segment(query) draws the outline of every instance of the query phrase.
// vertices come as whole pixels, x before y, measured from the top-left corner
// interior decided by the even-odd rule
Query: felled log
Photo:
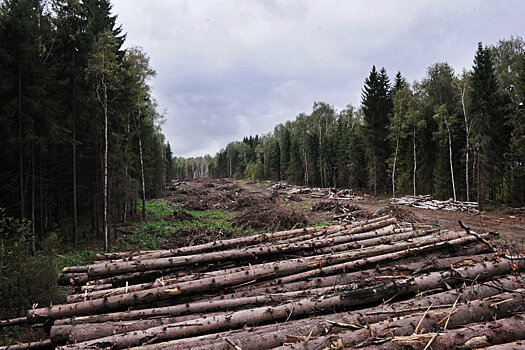
[[[114,295],[143,290],[149,288],[159,287],[168,284],[172,284],[178,282],[197,279],[194,275],[193,278],[176,278],[135,285],[124,288],[124,287],[116,289],[106,289],[80,294],[71,295],[67,297],[67,302],[70,303],[85,300],[105,297],[110,295]],[[348,250],[352,248],[356,249],[364,247],[368,247],[391,242],[404,240],[410,238],[414,238],[427,233],[423,231],[414,231],[400,234],[394,234],[387,237],[380,237],[352,243],[348,243],[332,246],[333,247],[317,250],[316,252],[325,254],[333,252]],[[234,272],[235,271],[213,271],[215,272],[206,273],[201,276],[201,278],[208,277],[216,277]],[[249,253],[250,251],[246,249],[245,253]]]
[[[281,303],[312,296],[322,295],[331,292],[336,292],[337,288],[329,287],[303,291],[299,291],[267,295],[263,295],[233,299],[227,298],[221,300],[205,301],[181,304],[163,308],[138,310],[111,314],[86,316],[73,319],[58,320],[51,328],[51,338],[55,344],[68,340],[72,342],[80,342],[92,339],[139,330],[142,330],[157,326],[213,316],[210,311],[229,310],[241,307]],[[152,319],[140,320],[148,317],[157,317]],[[172,317],[177,315],[190,315],[181,317]],[[129,322],[130,318],[136,321]]]
[[[210,242],[193,246],[177,248],[167,250],[163,250],[140,252],[134,252],[130,255],[123,253],[115,253],[97,254],[97,260],[126,259],[136,259],[138,256],[141,259],[153,259],[179,255],[203,253],[214,250],[259,243],[273,241],[293,236],[326,230],[340,230],[353,227],[357,225],[366,224],[366,223],[349,224],[345,225],[335,225],[323,227],[313,227],[266,233],[259,234],[235,238]]]
[[[5,327],[13,326],[17,325],[26,324],[27,322],[27,317],[19,317],[21,318],[16,318],[4,320],[0,320],[0,328]]]
[[[272,287],[260,288],[253,290],[218,296],[195,302],[163,307],[87,316],[73,317],[55,321],[55,325],[102,322],[118,320],[125,320],[140,319],[150,317],[159,317],[172,316],[187,313],[200,313],[252,304],[262,304],[275,301],[282,301],[309,291],[313,293],[322,292],[318,289],[338,285],[343,285],[349,282],[353,282],[352,287],[363,286],[363,282],[371,284],[375,281],[376,285],[379,281],[393,280],[404,276],[395,276],[394,267],[383,268],[384,275],[377,274],[377,269],[320,278],[309,281],[299,282]],[[436,269],[450,268],[451,264],[461,262],[461,266],[483,261],[494,255],[492,253],[478,256],[450,258],[436,261]],[[420,264],[414,264],[413,268],[420,268]],[[505,286],[510,283],[503,279]],[[379,276],[384,278],[374,279]],[[404,269],[412,267],[408,265]]]
[[[222,315],[205,319],[198,319],[180,324],[173,324],[166,326],[101,338],[94,340],[70,346],[80,348],[87,346],[99,346],[96,344],[110,344],[116,348],[120,348],[138,345],[148,341],[154,337],[159,341],[180,338],[212,332],[253,324],[282,320],[292,317],[299,317],[309,314],[314,310],[332,310],[354,305],[360,305],[387,299],[394,295],[405,295],[446,285],[454,285],[454,280],[471,279],[477,278],[481,280],[498,275],[510,272],[511,268],[508,262],[498,261],[488,262],[460,268],[452,271],[432,273],[425,275],[363,289],[345,291],[330,297],[316,299],[306,299],[273,307],[265,307],[239,311],[226,315]],[[525,261],[519,267],[525,270]]]
[[[244,258],[250,256],[277,254],[309,248],[309,244],[315,245],[316,243],[320,246],[331,245],[332,240],[321,239],[317,241],[307,241],[302,243],[282,245],[269,244],[245,249],[237,249],[199,254],[134,261],[127,261],[121,262],[91,265],[87,267],[87,274],[91,277],[104,276],[122,273],[151,270],[156,270],[203,263],[214,261]],[[352,229],[353,233],[368,231],[389,225],[395,221],[395,218],[385,220],[370,224],[366,224],[356,228]]]
[[[324,275],[294,282],[283,283],[283,278],[269,281],[264,285],[254,288],[249,286],[240,289],[230,297],[236,297],[250,295],[255,295],[259,293],[276,293],[284,291],[304,290],[311,288],[317,288],[349,283],[359,284],[379,278],[384,277],[401,277],[417,273],[445,270],[454,267],[459,267],[483,262],[494,257],[493,253],[486,254],[443,258],[425,256],[423,259],[408,263],[403,260],[394,260],[395,264],[390,263],[383,267],[378,267],[371,269],[352,272],[348,272],[344,271],[336,275]]]
[[[304,350],[317,349],[324,344],[328,344],[334,341],[348,347],[362,346],[367,344],[372,345],[376,339],[394,336],[393,343],[395,343],[395,337],[404,337],[414,335],[418,336],[420,331],[433,332],[439,332],[446,323],[449,328],[457,328],[471,323],[508,317],[525,310],[524,290],[519,290],[513,293],[504,293],[482,300],[477,300],[464,304],[459,304],[453,309],[445,309],[434,310],[419,314],[369,325],[367,328],[351,332],[345,332],[334,335],[329,335],[304,343],[299,343],[277,348],[279,350]],[[441,349],[456,349],[457,339],[451,341],[443,337],[448,346],[443,347],[442,341],[437,341]],[[474,345],[471,338],[459,337],[464,342],[470,340],[474,346],[485,345],[477,340]],[[332,325],[344,330],[345,326],[337,323]],[[426,346],[426,341],[419,344],[421,349]],[[383,343],[381,349],[389,349]],[[525,331],[519,332],[525,336]],[[457,332],[452,332],[457,336]],[[397,344],[393,345],[397,349]]]
[[[515,275],[495,280],[486,284],[468,287],[460,291],[452,290],[394,303],[381,305],[376,307],[292,321],[275,325],[270,325],[249,329],[218,333],[194,338],[182,339],[144,346],[144,350],[165,349],[183,349],[187,348],[205,350],[222,350],[229,347],[225,341],[225,337],[231,340],[244,350],[253,350],[272,349],[288,342],[310,339],[326,335],[326,331],[334,327],[334,324],[346,324],[351,329],[359,329],[368,325],[396,317],[417,313],[422,313],[430,307],[437,308],[450,307],[455,301],[464,302],[492,296],[501,293],[501,289],[516,289],[516,287],[523,287],[523,280]]]
[[[499,319],[493,321],[481,323],[468,324],[461,328],[447,330],[443,332],[431,334],[427,333],[405,337],[399,337],[378,346],[374,346],[363,348],[369,350],[374,349],[397,350],[406,349],[423,350],[432,339],[431,348],[436,350],[459,349],[457,350],[476,349],[489,349],[493,350],[512,349],[523,349],[523,345],[518,346],[519,343],[525,344],[522,340],[525,339],[525,318],[521,315],[516,315],[511,317]],[[517,341],[513,345],[501,344],[513,340]],[[502,345],[490,346],[495,344],[500,344]]]
[[[386,246],[379,246],[375,248],[384,248],[375,255],[368,256],[360,260],[353,260],[337,264],[327,264],[305,271],[283,277],[279,279],[279,283],[289,283],[321,275],[327,275],[335,273],[339,271],[344,271],[361,267],[370,264],[374,264],[382,261],[393,260],[426,251],[438,249],[475,242],[476,238],[469,236],[452,239],[453,236],[443,236],[437,237],[423,237],[413,240],[409,243],[405,242],[401,242]],[[443,237],[452,238],[448,241]]]
[[[90,300],[64,305],[57,305],[28,311],[28,318],[30,322],[37,322],[49,318],[55,319],[77,315],[83,315],[96,312],[122,309],[129,306],[159,301],[175,297],[199,293],[204,291],[217,290],[225,287],[243,283],[261,278],[274,278],[313,269],[324,264],[335,264],[342,261],[365,257],[357,261],[356,265],[362,266],[377,258],[377,254],[409,248],[412,243],[400,243],[397,244],[366,248],[357,251],[334,254],[329,254],[282,261],[241,268],[240,271],[218,277],[206,278],[130,293],[120,295],[108,296],[107,298]],[[471,236],[461,238],[467,240],[476,238]],[[460,233],[450,233],[451,237]],[[388,254],[382,255],[388,259]]]
[[[521,350],[525,349],[525,340],[517,340],[517,341],[501,344],[489,346],[481,348],[477,348],[480,350]]]
[[[42,349],[50,349],[54,348],[50,339],[46,339],[44,340],[31,342],[27,343],[23,343],[6,346],[0,346],[0,350],[21,350]]]
[[[331,264],[364,256],[364,259],[354,261],[354,266],[362,266],[366,264],[390,258],[390,254],[376,255],[377,253],[395,251],[408,248],[412,243],[401,243],[367,248],[339,254],[329,254],[277,262],[269,264],[264,264],[241,268],[234,272],[215,277],[210,277],[192,281],[183,282],[166,286],[117,295],[112,295],[104,298],[102,302],[98,299],[83,301],[61,306],[53,306],[46,309],[29,310],[30,319],[34,317],[44,317],[48,313],[54,314],[53,318],[76,315],[82,315],[96,310],[115,309],[135,304],[144,303],[166,299],[174,295],[184,295],[206,291],[242,283],[262,277],[277,277],[307,270],[323,264]],[[444,239],[456,237],[463,233],[448,233],[418,241],[418,244],[431,243]],[[465,240],[475,240],[475,237],[469,236]]]

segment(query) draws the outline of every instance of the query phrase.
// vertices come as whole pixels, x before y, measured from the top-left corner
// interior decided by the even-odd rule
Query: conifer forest
[[[0,349],[331,349],[422,349],[473,348],[519,349],[525,340],[525,279],[525,40],[517,34],[492,42],[480,42],[472,49],[470,66],[458,72],[447,62],[426,62],[425,74],[410,82],[401,69],[387,70],[382,62],[368,62],[366,77],[349,83],[361,91],[360,100],[337,109],[333,101],[313,100],[311,111],[296,111],[268,131],[232,140],[216,153],[193,157],[179,151],[170,133],[162,128],[171,115],[156,99],[156,72],[145,49],[129,41],[110,0],[0,0]]]

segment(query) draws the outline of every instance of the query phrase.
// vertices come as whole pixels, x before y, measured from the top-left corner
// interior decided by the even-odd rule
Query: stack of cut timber
[[[301,194],[309,194],[311,198],[312,197],[323,198],[326,192],[326,189],[320,188],[300,187],[294,187],[290,189],[287,192],[288,195]]]
[[[330,187],[329,192],[329,198],[331,199],[352,200],[361,200],[364,198],[361,196],[355,195],[352,190],[348,189],[337,190]]]
[[[453,201],[453,199],[450,199],[442,201],[433,199],[430,195],[418,195],[416,196],[406,196],[398,198],[393,198],[389,201],[393,204],[404,205],[419,208],[433,210],[463,211],[478,212],[477,207],[477,202]]]
[[[470,348],[525,340],[525,319],[520,315],[525,309],[525,280],[517,273],[525,270],[525,263],[520,260],[508,260],[494,253],[487,244],[488,235],[474,235],[464,232],[421,229],[414,225],[401,227],[394,218],[387,216],[350,224],[292,230],[243,237],[169,250],[101,254],[93,265],[67,267],[59,277],[60,283],[74,285],[74,290],[66,304],[28,310],[27,318],[11,320],[16,323],[45,324],[50,336],[39,345],[67,349],[244,349],[263,349],[378,348],[423,348],[430,342],[434,350],[455,347]]]

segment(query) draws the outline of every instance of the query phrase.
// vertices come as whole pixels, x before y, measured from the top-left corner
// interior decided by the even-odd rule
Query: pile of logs
[[[66,304],[30,309],[26,318],[4,321],[4,325],[21,323],[42,324],[49,332],[49,338],[38,343],[22,344],[17,348],[55,347],[61,349],[236,349],[336,349],[360,347],[367,349],[425,349],[430,343],[432,349],[475,348],[525,339],[525,288],[525,279],[518,274],[525,269],[525,263],[517,257],[503,257],[493,251],[489,235],[471,233],[467,230],[458,232],[398,225],[395,218],[386,216],[349,224],[291,230],[242,237],[169,250],[124,252],[98,255],[93,265],[66,267],[59,276],[60,283],[75,287]]]
[[[350,200],[354,200],[358,201],[359,200],[363,200],[364,197],[360,196],[354,194],[352,190],[348,189],[337,190],[337,189],[330,188],[329,191],[329,198],[331,199]]]
[[[433,210],[463,211],[478,212],[477,207],[477,202],[454,201],[453,199],[450,199],[442,201],[433,199],[430,195],[418,195],[416,196],[406,196],[398,198],[392,198],[389,202],[393,204],[404,205],[419,208]]]

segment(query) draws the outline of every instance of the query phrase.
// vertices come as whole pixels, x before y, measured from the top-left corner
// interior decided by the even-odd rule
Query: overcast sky
[[[525,1],[521,0],[452,0],[448,1],[400,0],[373,1],[369,0],[312,1],[242,0],[235,1],[189,0],[113,0],[113,10],[127,35],[126,46],[141,46],[149,56],[158,76],[150,82],[160,111],[166,110],[166,123],[161,127],[176,156],[197,156],[215,153],[232,141],[241,140],[245,136],[267,133],[278,123],[293,119],[301,112],[310,113],[314,101],[325,101],[340,110],[349,104],[359,107],[362,85],[372,66],[385,67],[392,81],[398,69],[410,81],[423,79],[427,67],[436,62],[448,62],[457,72],[470,68],[479,40],[485,44],[495,44],[501,39],[525,35]]]

